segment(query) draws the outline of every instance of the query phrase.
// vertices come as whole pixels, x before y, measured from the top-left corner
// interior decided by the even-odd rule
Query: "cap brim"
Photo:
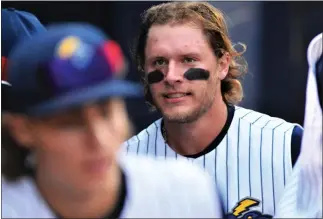
[[[48,101],[39,105],[31,107],[26,110],[27,115],[35,117],[39,117],[51,115],[68,109],[82,106],[87,104],[92,103],[103,100],[106,100],[112,97],[133,98],[139,98],[143,97],[143,87],[139,84],[127,81],[114,79],[107,82],[104,82],[97,86],[68,93],[64,95]]]

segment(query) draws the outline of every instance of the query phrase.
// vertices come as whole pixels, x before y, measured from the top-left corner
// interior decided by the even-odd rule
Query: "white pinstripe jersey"
[[[129,153],[143,154],[151,156],[170,158],[174,157],[178,159],[187,159],[205,169],[214,179],[218,188],[225,214],[232,213],[233,209],[239,201],[247,197],[251,197],[261,202],[258,206],[253,207],[253,210],[257,210],[267,214],[274,215],[276,204],[280,198],[286,181],[287,181],[292,171],[291,152],[291,138],[293,129],[296,124],[289,123],[279,118],[275,118],[261,113],[240,107],[235,106],[235,111],[233,119],[227,133],[218,146],[213,150],[208,153],[197,158],[189,158],[183,157],[177,154],[165,142],[161,130],[161,119],[156,121],[137,135],[131,138],[123,144],[123,148]]]
[[[309,46],[307,55],[309,67],[306,92],[305,118],[304,121],[304,132],[300,156],[294,169],[292,177],[288,183],[280,204],[276,217],[279,218],[322,218],[322,207],[323,203],[322,198],[322,170],[323,166],[322,155],[322,149],[323,145],[322,140],[322,130],[323,124],[322,109],[320,105],[316,76],[316,63],[323,54],[323,41],[322,43],[323,34],[319,33],[311,42]]]
[[[120,163],[126,177],[127,194],[120,218],[222,218],[222,213],[219,200],[212,193],[216,192],[212,179],[206,174],[198,168],[186,162],[180,162],[170,161],[165,163],[146,157],[142,158],[127,156],[126,159],[122,159]],[[56,217],[43,199],[31,178],[25,177],[14,183],[2,179],[2,217],[9,218],[54,218]]]

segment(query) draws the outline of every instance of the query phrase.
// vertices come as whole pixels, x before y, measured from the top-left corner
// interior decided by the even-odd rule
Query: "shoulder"
[[[254,128],[262,129],[266,130],[271,129],[269,130],[274,130],[277,132],[288,132],[292,133],[294,128],[297,126],[298,128],[302,130],[302,127],[298,124],[289,122],[281,118],[271,116],[264,113],[258,112],[250,109],[242,108],[244,107],[235,106],[235,119],[240,121],[253,127]]]
[[[124,147],[128,147],[133,145],[137,145],[139,143],[143,141],[150,141],[151,138],[156,138],[156,137],[158,134],[159,129],[160,131],[161,119],[158,119],[140,132],[137,135],[133,136],[126,141],[121,145]]]
[[[28,208],[26,207],[27,203],[30,203],[32,194],[33,194],[32,189],[31,181],[27,178],[22,178],[19,180],[13,182],[6,180],[3,176],[2,178],[2,216],[5,217],[9,218],[20,217],[28,214]]]
[[[19,197],[18,201],[19,200],[23,197],[22,194],[26,195],[27,194],[30,192],[31,192],[30,185],[31,181],[27,178],[22,178],[16,181],[8,181],[6,178],[2,177],[2,198],[5,199],[6,202],[12,201],[12,198]]]

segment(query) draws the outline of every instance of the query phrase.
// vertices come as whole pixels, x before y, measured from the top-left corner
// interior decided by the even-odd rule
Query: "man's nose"
[[[172,85],[176,83],[181,83],[183,80],[183,73],[181,69],[174,63],[176,62],[170,62],[168,66],[168,70],[165,76],[165,82]]]

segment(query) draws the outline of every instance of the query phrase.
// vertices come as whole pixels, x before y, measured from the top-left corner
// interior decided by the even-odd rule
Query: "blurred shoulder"
[[[125,173],[129,190],[128,196],[132,201],[128,209],[142,209],[142,202],[147,209],[158,212],[158,217],[171,218],[169,217],[194,218],[221,218],[221,211],[220,202],[215,187],[215,185],[210,176],[200,168],[184,160],[162,159],[157,159],[145,156],[126,155],[120,162],[122,168]]]
[[[30,179],[26,177],[23,177],[15,181],[10,181],[4,177],[2,175],[2,198],[13,197],[17,196],[18,195],[19,197],[23,197],[22,194],[28,194],[32,189],[32,183]]]
[[[147,178],[150,180],[173,182],[177,182],[183,185],[189,186],[192,184],[207,184],[211,181],[211,177],[204,171],[198,166],[184,160],[178,160],[170,158],[167,159],[163,158],[155,158],[147,156],[129,155],[124,155],[120,157],[121,163],[125,170],[125,171],[129,172],[129,175],[141,176],[142,179]]]
[[[27,206],[34,200],[33,196],[35,195],[31,179],[27,178],[28,177],[23,177],[15,181],[10,181],[3,177],[2,178],[2,216],[5,217],[9,218],[20,217],[24,215],[28,215],[29,214]]]

